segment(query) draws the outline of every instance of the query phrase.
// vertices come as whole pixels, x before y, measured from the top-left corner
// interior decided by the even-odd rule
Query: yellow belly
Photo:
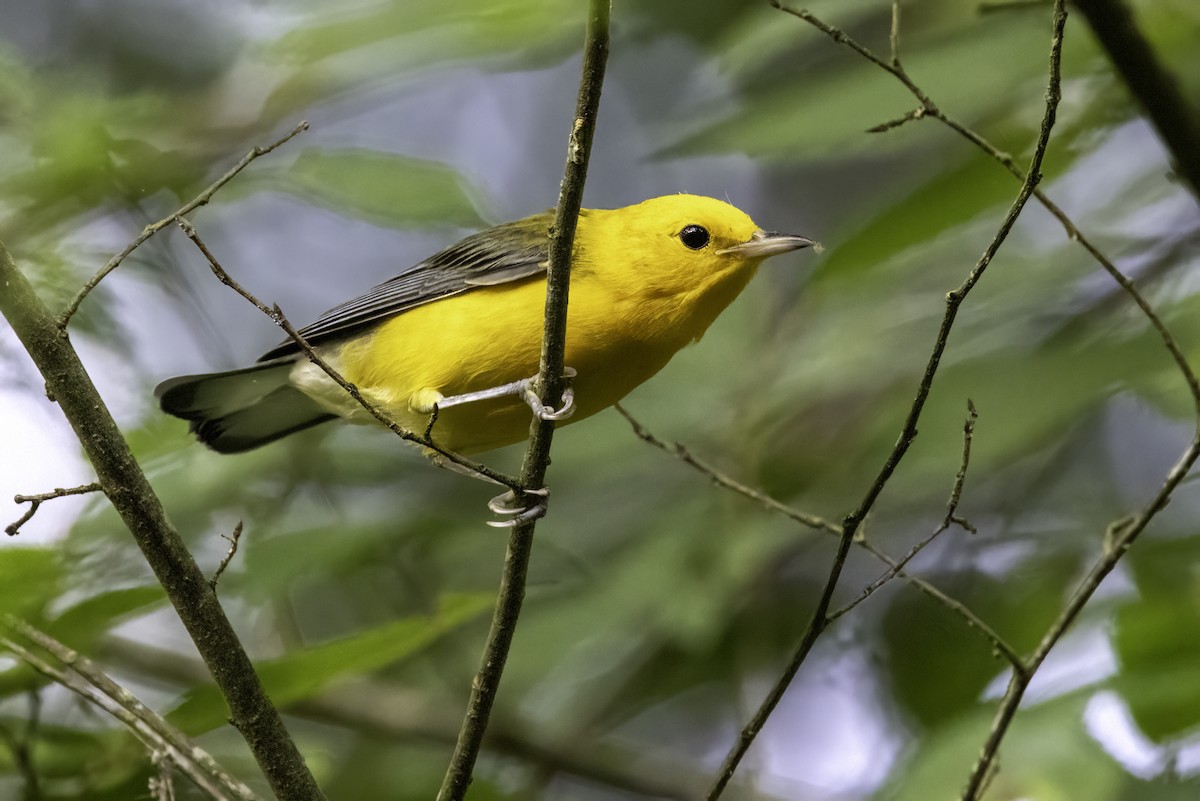
[[[413,408],[414,396],[431,389],[448,396],[491,388],[537,374],[543,327],[545,283],[539,279],[471,291],[409,310],[343,347],[337,356],[345,375],[403,426],[420,431],[428,424],[428,415]],[[599,286],[585,280],[572,287],[566,346],[566,364],[575,369],[576,413],[565,422],[579,421],[613,404],[656,373],[689,338],[639,325],[613,325],[614,315],[638,314],[638,310],[624,308]],[[469,403],[443,410],[431,435],[440,446],[467,454],[521,441],[528,436],[531,418],[530,409],[516,396]]]

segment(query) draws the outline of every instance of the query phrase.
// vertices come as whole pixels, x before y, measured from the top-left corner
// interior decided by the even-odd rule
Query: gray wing
[[[311,345],[348,336],[415,307],[482,286],[491,286],[528,278],[546,271],[548,255],[548,233],[553,217],[546,213],[502,225],[471,235],[358,297],[327,311],[311,324],[298,331]],[[259,362],[299,353],[299,347],[289,338],[259,358]]]

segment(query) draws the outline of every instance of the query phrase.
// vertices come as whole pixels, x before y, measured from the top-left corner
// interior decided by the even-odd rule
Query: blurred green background
[[[565,0],[404,0],[350,3],[154,0],[0,2],[0,236],[56,308],[147,223],[169,214],[245,154],[307,118],[313,129],[252,166],[192,219],[227,270],[300,323],[480,227],[539,211],[555,203],[574,100],[585,3]],[[898,82],[798,20],[760,3],[615,2],[613,47],[584,205],[614,207],[681,190],[730,199],[766,228],[810,235],[828,248],[774,259],[703,339],[625,403],[648,428],[789,505],[837,520],[857,503],[898,435],[945,304],[993,234],[1018,185],[1001,167],[931,119],[877,135],[863,131],[917,105]],[[431,799],[446,765],[483,640],[506,539],[484,525],[489,487],[434,468],[385,432],[326,426],[241,457],[210,454],[155,408],[150,389],[167,376],[243,365],[280,339],[270,321],[215,281],[192,246],[173,228],[147,243],[87,300],[71,331],[174,521],[210,572],[239,519],[246,533],[219,592],[330,799]],[[795,646],[829,566],[833,540],[759,508],[645,444],[611,411],[566,430],[555,440],[551,513],[539,526],[527,602],[472,799],[695,797]],[[962,601],[1023,653],[1032,649],[1100,548],[1105,524],[1145,502],[1192,434],[1185,386],[1142,316],[1042,209],[1033,203],[963,309],[914,446],[865,527],[870,541],[898,557],[939,523],[958,464],[968,397],[980,414],[961,510],[979,532],[948,531],[915,562],[913,571]],[[987,799],[1176,801],[1200,794],[1200,496],[1187,483],[1102,589],[1038,676],[1004,748]],[[923,799],[956,797],[984,740],[1007,667],[961,618],[896,580],[838,622],[821,641],[740,770],[728,798]],[[73,498],[47,504],[17,538],[0,542],[0,609],[17,612],[90,655],[266,795],[267,791],[128,534],[104,503]],[[1170,175],[1166,154],[1076,15],[1068,22],[1062,105],[1042,187],[1150,296],[1189,354],[1200,355],[1197,203]],[[902,47],[904,65],[941,108],[1026,161],[1042,115],[1050,6],[987,13],[962,0],[905,0]],[[32,691],[42,695],[32,746],[41,792],[32,797],[10,749],[0,748],[0,799],[144,798],[151,767],[144,749],[122,729],[0,654],[0,729],[25,738]],[[85,482],[91,474],[27,358],[7,329],[0,333],[0,498]],[[1200,7],[1192,0],[1140,0],[1131,4],[1155,48],[1200,107]],[[884,0],[813,0],[810,9],[886,55],[891,5]],[[856,548],[834,603],[851,600],[883,567]],[[488,461],[513,470],[520,448],[489,454]]]

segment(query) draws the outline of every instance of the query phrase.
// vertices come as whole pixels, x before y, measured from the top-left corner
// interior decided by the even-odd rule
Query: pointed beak
[[[754,232],[747,242],[717,251],[717,255],[732,255],[745,259],[759,259],[808,247],[813,247],[820,251],[820,244],[803,236],[770,232],[766,232],[760,229]]]

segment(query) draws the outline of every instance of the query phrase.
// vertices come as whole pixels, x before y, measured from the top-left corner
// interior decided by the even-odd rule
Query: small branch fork
[[[232,531],[231,535],[221,535],[231,544],[225,555],[219,563],[209,583],[215,593],[219,580],[235,556],[239,546],[241,536],[243,532],[243,521],[239,520]]]
[[[962,284],[946,295],[946,310],[923,376],[898,440],[858,507],[844,519],[838,546],[829,575],[801,641],[784,672],[729,751],[708,794],[709,801],[714,801],[721,795],[753,741],[780,700],[817,639],[829,623],[828,609],[850,547],[860,526],[900,463],[917,434],[917,425],[937,372],[959,309],[967,296],[977,284],[1008,235],[1041,178],[1041,167],[1055,120],[1060,95],[1061,47],[1066,16],[1065,0],[1056,0],[1045,111],[1035,149],[1024,181],[994,237]],[[772,0],[774,6],[815,24],[835,39],[859,51],[904,82],[921,100],[923,107],[936,110],[932,103],[907,76],[894,57],[892,65],[882,62],[841,32],[821,23],[805,11],[793,11]],[[893,33],[893,45],[897,46],[898,34]],[[898,14],[893,6],[895,26]]]
[[[439,446],[430,436],[436,416],[432,418],[423,435],[412,432],[395,422],[377,406],[364,396],[359,388],[347,380],[324,359],[317,352],[288,320],[278,305],[268,306],[231,277],[201,238],[193,225],[185,218],[179,217],[174,220],[183,232],[194,244],[207,261],[216,278],[257,308],[285,332],[310,361],[323,371],[379,422],[402,439],[429,448],[469,473],[509,488],[516,492],[523,491],[519,480]]]
[[[46,493],[25,496],[19,494],[14,497],[15,504],[29,503],[30,505],[26,512],[16,521],[5,528],[6,535],[15,536],[19,533],[19,529],[34,516],[43,502],[57,498],[87,494],[102,491],[100,484],[94,482],[88,484],[71,488],[58,488]]]
[[[65,330],[82,303],[103,279],[114,270],[135,250],[159,231],[175,222],[179,218],[210,202],[214,194],[259,157],[269,154],[309,128],[308,121],[301,121],[295,128],[278,140],[266,146],[255,146],[234,166],[190,201],[168,216],[149,225],[119,253],[115,255],[94,275],[84,285],[58,317],[57,325],[60,330]]]
[[[619,404],[615,408],[631,425],[636,435],[645,442],[673,456],[711,480],[715,485],[732,491],[807,527],[840,537],[842,533],[841,527],[820,517],[797,510],[760,491],[740,483],[694,455],[683,444],[666,442],[655,435]],[[911,551],[902,564],[868,541],[860,530],[854,540],[855,544],[891,568],[886,579],[874,583],[869,591],[851,605],[857,605],[891,578],[900,577],[919,590],[962,617],[969,626],[980,632],[994,650],[1018,668],[1023,668],[1023,662],[1012,647],[996,632],[963,604],[921,578],[908,574],[903,568],[916,554]],[[829,614],[829,623],[849,610],[844,608]],[[970,432],[964,440],[968,443],[973,432],[974,418],[968,417]],[[956,475],[957,497],[952,490],[952,500],[961,495],[961,482]],[[969,443],[964,445],[963,464],[969,459]],[[966,521],[955,516],[954,521],[963,526]],[[965,468],[960,468],[960,474],[965,480]]]
[[[1032,164],[1026,173],[1017,166],[1010,154],[1004,153],[974,131],[942,113],[902,69],[896,56],[895,15],[892,40],[893,58],[889,64],[836,28],[825,24],[806,11],[792,10],[773,0],[772,5],[803,20],[896,77],[920,101],[922,113],[914,112],[904,118],[877,127],[885,131],[911,119],[936,118],[993,158],[1022,182],[1022,197],[1031,193],[1059,222],[1069,239],[1079,242],[1133,301],[1159,336],[1189,389],[1196,416],[1196,431],[1157,491],[1137,514],[1113,524],[1106,533],[1102,554],[1078,585],[1059,616],[1027,661],[1012,655],[1013,673],[983,748],[960,797],[962,801],[978,801],[990,776],[994,775],[999,748],[1033,676],[1102,582],[1156,515],[1166,506],[1172,495],[1200,457],[1200,384],[1192,367],[1164,323],[1132,283],[1035,184],[1058,97],[1062,40],[1066,17],[1065,0],[1055,0],[1050,86],[1047,95],[1047,111]],[[951,308],[957,293],[948,295],[947,322],[952,318]],[[977,281],[979,268],[971,274]],[[969,277],[966,288],[974,283]]]
[[[46,306],[0,242],[0,312],[6,318],[46,382],[47,390],[71,426],[96,474],[98,483],[130,532],[204,660],[230,710],[230,720],[243,737],[277,797],[291,801],[321,801],[323,795],[265,691],[244,648],[208,582],[175,529],[62,327],[71,314],[55,315]],[[194,204],[206,202],[208,194],[203,193]],[[94,287],[103,274],[89,284]]]
[[[0,618],[0,645],[10,651],[38,672],[111,715],[125,725],[146,747],[156,759],[176,767],[207,795],[219,801],[260,801],[250,788],[227,772],[203,749],[109,677],[94,663],[45,633],[9,614]],[[48,658],[34,652],[33,647],[44,651]]]

